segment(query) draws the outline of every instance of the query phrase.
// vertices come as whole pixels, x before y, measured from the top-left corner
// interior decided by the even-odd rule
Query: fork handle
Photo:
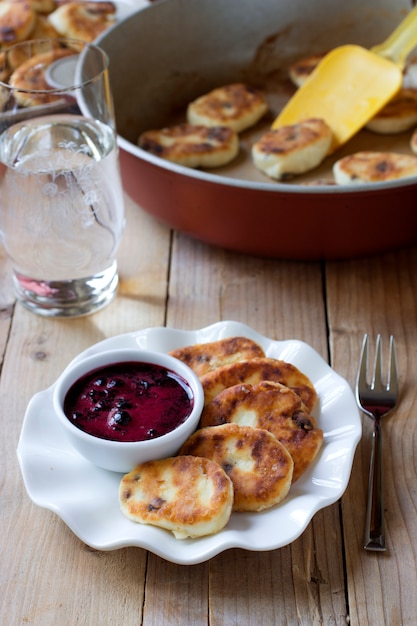
[[[381,420],[377,417],[374,421],[374,428],[373,433],[369,475],[367,508],[364,541],[364,547],[367,550],[380,551],[386,551],[385,538],[385,529],[383,509],[383,489],[382,466],[382,435]]]

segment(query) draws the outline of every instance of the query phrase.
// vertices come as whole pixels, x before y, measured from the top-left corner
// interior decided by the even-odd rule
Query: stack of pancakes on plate
[[[255,342],[245,337],[232,337],[217,341],[184,347],[171,351],[171,355],[185,362],[200,378],[205,396],[205,404],[198,429],[183,445],[177,457],[142,464],[123,477],[120,486],[120,501],[123,512],[133,521],[151,524],[172,530],[177,537],[194,537],[219,531],[225,526],[232,511],[262,511],[276,505],[285,499],[293,482],[303,474],[317,456],[323,441],[323,433],[318,427],[312,413],[317,404],[317,393],[310,379],[292,364],[266,356],[262,348]],[[207,469],[200,466],[203,458],[222,470],[213,483],[212,465]],[[200,459],[196,461],[180,461],[189,458]]]

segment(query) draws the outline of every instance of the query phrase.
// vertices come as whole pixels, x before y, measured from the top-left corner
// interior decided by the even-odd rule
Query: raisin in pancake
[[[371,131],[381,134],[394,134],[406,131],[417,125],[417,89],[405,89],[403,88],[378,114],[367,123],[366,128]]]
[[[323,440],[323,432],[317,428],[315,420],[308,412],[298,395],[290,389],[278,383],[264,381],[255,385],[237,385],[226,389],[215,397],[213,401],[204,408],[201,419],[201,427],[215,426],[227,423],[235,423],[246,426],[268,430],[285,446],[291,455],[294,463],[293,481],[297,480],[313,461],[321,447]]]
[[[417,156],[390,152],[368,152],[364,151],[349,155],[335,162],[333,168],[334,176],[337,184],[352,185],[363,183],[381,182],[414,176],[417,176]]]
[[[199,377],[217,368],[227,364],[243,360],[259,357],[265,357],[264,351],[257,343],[246,337],[232,337],[221,340],[188,346],[171,351],[170,354],[187,364]]]
[[[291,80],[295,86],[300,87],[304,84],[313,71],[328,52],[322,52],[322,53],[311,55],[303,58],[291,64],[288,70],[289,76]]]
[[[204,392],[206,405],[210,402],[222,391],[237,384],[254,384],[264,381],[278,382],[292,389],[298,394],[309,412],[313,410],[317,401],[317,393],[309,378],[293,365],[281,360],[265,357],[246,360],[223,366],[200,377]]]
[[[257,123],[262,116],[266,113],[268,106],[264,98],[259,91],[243,83],[237,83],[217,88],[209,93],[198,98],[189,104],[187,110],[187,120],[190,124],[210,126],[226,126],[238,133]]]
[[[278,180],[297,174],[303,173],[313,169],[319,165],[327,155],[332,143],[332,132],[328,125],[321,119],[309,119],[299,123],[285,126],[266,132],[252,147],[252,158],[255,166],[269,177]]]
[[[239,142],[236,133],[227,127],[217,127],[209,128],[203,125],[181,124],[176,126],[157,130],[152,130],[142,133],[138,143],[139,147],[160,157],[187,167],[195,168],[200,167],[213,168],[226,164],[235,158],[239,150]]]
[[[134,522],[154,525],[171,531],[179,539],[190,537],[199,537],[220,531],[227,523],[231,515],[233,500],[233,486],[228,476],[219,465],[207,459],[190,456],[179,456],[155,461],[151,461],[141,464],[121,479],[119,496],[122,512]]]
[[[288,451],[270,432],[260,429],[256,429],[235,424],[227,424],[197,430],[182,447],[180,454],[193,455],[210,459],[220,465],[228,475],[233,483],[234,495],[233,510],[241,512],[246,511],[260,511],[271,507],[282,501],[287,495],[291,485],[293,470],[293,461]]]
[[[34,56],[21,64],[12,74],[9,81],[12,86],[23,91],[16,92],[15,97],[21,106],[30,106],[39,105],[52,102],[59,100],[63,96],[44,93],[41,91],[50,88],[46,79],[46,70],[55,61],[66,56],[73,54],[73,51],[68,49],[55,49]],[[27,93],[23,90],[35,90],[40,93]]]
[[[105,30],[115,23],[116,11],[115,5],[111,2],[69,2],[60,6],[48,16],[48,19],[60,36],[91,42]]]
[[[25,40],[32,30],[35,24],[36,14],[29,0],[2,0],[0,3],[0,45],[10,45]]]

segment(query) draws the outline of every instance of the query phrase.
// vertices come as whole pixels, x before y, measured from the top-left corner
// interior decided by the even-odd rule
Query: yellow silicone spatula
[[[343,144],[366,124],[398,91],[402,83],[402,70],[407,56],[417,44],[417,5],[407,16],[385,42],[369,50],[356,45],[346,45],[339,47],[328,53],[315,69],[305,84],[300,87],[273,123],[272,128],[275,129],[285,125],[297,123],[307,118],[320,118],[325,120],[332,130],[334,139],[332,150]]]

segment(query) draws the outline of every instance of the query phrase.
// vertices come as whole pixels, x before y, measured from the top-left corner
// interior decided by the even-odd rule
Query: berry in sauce
[[[193,408],[193,396],[191,388],[185,380],[170,370],[155,364],[136,362],[123,362],[103,367],[88,373],[76,381],[65,395],[64,411],[68,419],[81,430],[100,438],[119,441],[142,441],[157,438],[173,430],[186,420]]]

